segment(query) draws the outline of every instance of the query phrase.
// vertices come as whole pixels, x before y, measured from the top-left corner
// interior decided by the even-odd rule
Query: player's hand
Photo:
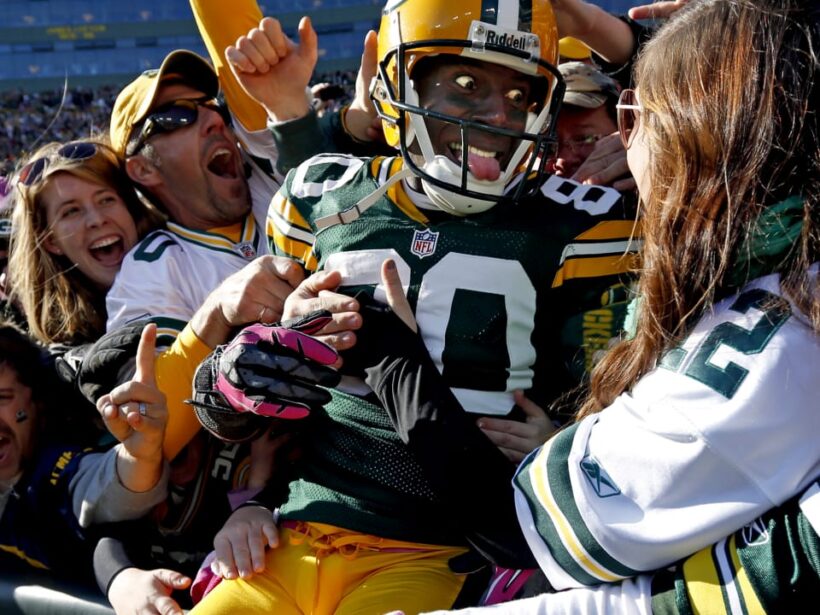
[[[628,13],[631,18],[636,20],[651,19],[664,19],[668,18],[677,11],[687,4],[689,0],[677,0],[675,1],[663,1],[634,7],[629,9]]]
[[[359,303],[351,297],[335,292],[341,282],[341,274],[337,271],[324,271],[313,274],[303,281],[286,299],[283,319],[299,318],[317,310],[328,310],[331,314],[331,321],[314,336],[339,351],[351,348],[356,342],[355,330],[361,327],[362,319],[359,313]],[[340,361],[332,366],[337,368],[341,365]]]
[[[184,611],[171,596],[173,591],[186,589],[191,583],[191,579],[181,573],[167,569],[144,570],[132,567],[124,569],[116,575],[112,581],[108,590],[108,598],[117,615],[154,615],[158,613],[165,615],[182,615]]]
[[[369,141],[384,140],[384,135],[379,117],[370,97],[370,85],[377,72],[377,35],[375,31],[369,30],[365,38],[360,67],[357,76],[354,99],[345,111],[345,125],[348,131],[353,138],[360,141]]]
[[[381,272],[381,277],[387,299],[387,303],[396,315],[414,332],[418,332],[418,326],[411,307],[408,301],[397,269],[395,263],[392,259],[387,259],[382,263]]]
[[[518,465],[531,451],[542,445],[555,430],[554,426],[547,416],[544,410],[526,397],[522,391],[518,390],[514,394],[516,403],[526,413],[526,422],[521,422],[507,419],[483,417],[478,420],[478,426],[485,434],[501,451],[509,459]]]
[[[157,387],[154,369],[156,337],[156,325],[152,323],[144,326],[137,351],[136,372],[132,380],[116,387],[108,394],[101,397],[97,402],[97,406],[108,429],[134,459],[152,461],[162,458],[162,442],[168,415],[165,396]]]
[[[304,116],[310,110],[305,91],[314,70],[318,56],[318,39],[309,17],[302,17],[298,27],[299,41],[298,45],[285,35],[278,20],[265,16],[257,27],[237,39],[236,44],[225,49],[225,57],[238,82],[249,95],[264,106],[271,119],[280,122]]]
[[[278,532],[273,520],[272,512],[264,506],[253,506],[239,507],[229,518],[214,538],[215,558],[211,565],[213,573],[226,579],[242,578],[247,579],[265,570],[265,552],[268,547],[276,547],[279,542]]]
[[[255,437],[260,421],[243,419],[240,415],[245,414],[289,420],[299,420],[308,416],[312,409],[327,403],[331,397],[325,387],[333,387],[339,383],[339,374],[328,367],[339,359],[336,350],[310,335],[320,330],[331,320],[329,312],[321,311],[282,325],[253,324],[241,330],[229,344],[219,346],[200,364],[195,373],[192,404],[201,423],[216,436],[231,441]]]
[[[256,322],[268,324],[281,320],[286,298],[304,278],[303,271],[295,261],[282,257],[267,255],[258,258],[227,278],[209,295],[204,304],[195,314],[191,321],[191,326],[201,340],[207,345],[214,348],[218,345],[226,342],[232,330],[236,327]]]
[[[627,162],[627,156],[618,132],[599,139],[592,152],[576,171],[571,179],[581,183],[605,186],[611,186],[615,189],[623,192],[636,189],[636,183],[630,172]]]

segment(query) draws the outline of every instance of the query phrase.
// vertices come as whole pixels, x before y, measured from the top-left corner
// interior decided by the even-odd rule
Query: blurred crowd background
[[[131,2],[111,2],[107,0],[6,0],[2,3],[3,21],[0,30],[0,176],[8,175],[21,155],[48,141],[65,141],[105,131],[113,100],[121,87],[141,71],[157,66],[171,49],[186,48],[207,56],[186,0],[138,0]],[[316,103],[332,109],[344,103],[353,90],[365,32],[377,26],[383,0],[264,0],[259,2],[263,14],[276,16],[292,38],[301,15],[310,15],[319,36],[319,60],[313,84],[342,85],[342,95],[337,88],[327,89],[335,97]],[[629,0],[596,0],[595,4],[613,12],[624,11],[634,3]]]

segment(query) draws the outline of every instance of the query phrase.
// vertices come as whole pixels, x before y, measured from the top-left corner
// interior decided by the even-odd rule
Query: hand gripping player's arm
[[[297,420],[306,418],[312,409],[330,401],[330,394],[324,387],[333,387],[339,382],[339,374],[329,367],[338,360],[335,349],[309,335],[317,332],[331,321],[330,313],[323,311],[310,314],[302,318],[279,325],[254,324],[244,328],[230,343],[217,347],[197,369],[194,379],[194,398],[190,401],[202,425],[217,437],[230,441],[246,441],[258,435],[269,424],[266,419]]]
[[[218,347],[200,366],[195,374],[193,407],[203,426],[216,436],[226,440],[243,441],[257,436],[275,420],[297,421],[308,417],[311,410],[329,401],[330,393],[322,387],[333,387],[339,382],[339,374],[329,367],[338,361],[338,355],[333,348],[310,336],[329,324],[332,319],[328,311],[319,311],[281,325],[254,324],[243,329],[230,344]],[[214,573],[225,578],[234,578],[239,574],[246,578],[264,567],[264,550],[278,544],[278,535],[270,510],[251,500],[234,512],[214,539],[215,559],[211,567]]]

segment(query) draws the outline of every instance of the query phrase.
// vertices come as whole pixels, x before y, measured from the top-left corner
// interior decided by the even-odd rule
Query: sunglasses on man
[[[197,121],[199,106],[215,111],[224,117],[224,109],[215,98],[203,97],[194,99],[183,99],[175,100],[153,111],[145,118],[137,138],[128,148],[126,154],[130,156],[136,154],[145,144],[150,137],[160,134],[172,132],[185,127],[193,125]]]

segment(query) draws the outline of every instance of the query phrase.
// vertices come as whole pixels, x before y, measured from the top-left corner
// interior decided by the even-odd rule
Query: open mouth
[[[219,147],[211,153],[206,166],[210,172],[219,177],[229,179],[235,179],[239,177],[238,168],[235,159],[234,153],[226,147]]]
[[[122,237],[113,235],[96,240],[89,247],[89,252],[95,260],[105,265],[119,265],[125,253],[125,246]]]
[[[477,180],[494,181],[500,177],[501,171],[501,162],[505,152],[481,149],[475,146],[469,145],[467,162],[469,170]],[[452,156],[460,166],[463,160],[463,151],[461,143],[456,142],[452,142],[448,145]]]

